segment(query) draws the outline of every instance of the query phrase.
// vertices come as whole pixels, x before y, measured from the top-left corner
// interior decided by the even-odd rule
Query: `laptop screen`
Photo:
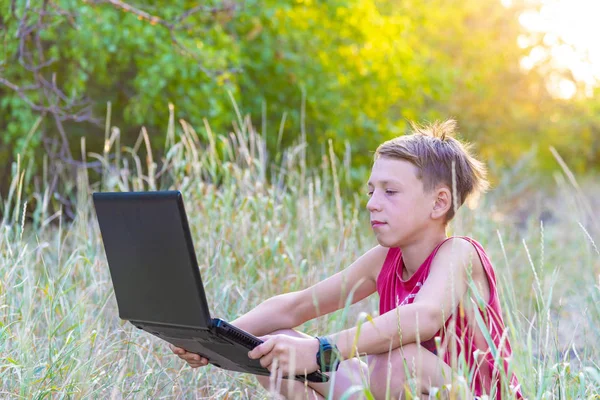
[[[163,324],[171,324],[193,327],[208,327],[211,320],[198,268],[180,192],[175,191],[161,192],[94,193],[93,198],[119,310],[120,317],[125,320]]]

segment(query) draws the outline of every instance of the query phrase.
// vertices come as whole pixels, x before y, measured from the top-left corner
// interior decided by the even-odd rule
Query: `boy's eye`
[[[387,190],[384,192],[388,195],[392,195],[398,192],[391,190]],[[369,191],[367,194],[369,197],[373,195],[373,191]]]

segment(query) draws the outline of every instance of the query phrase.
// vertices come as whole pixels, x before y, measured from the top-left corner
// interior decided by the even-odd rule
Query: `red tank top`
[[[481,245],[473,239],[466,237],[459,237],[470,242],[476,249],[489,282],[490,296],[484,310],[478,310],[494,345],[492,350],[472,316],[466,314],[461,305],[457,309],[454,317],[450,316],[443,327],[435,336],[440,337],[444,361],[450,366],[457,359],[465,358],[473,377],[472,388],[474,395],[490,394],[493,390],[497,399],[501,399],[500,379],[507,375],[508,367],[506,359],[511,357],[511,351],[502,317],[501,307],[496,286],[496,278],[491,262]],[[390,248],[377,280],[377,290],[380,297],[380,315],[403,305],[412,303],[414,298],[429,275],[431,264],[440,246],[451,237],[440,242],[414,274],[406,281],[402,280],[403,263],[401,250],[397,248]],[[522,398],[516,377],[512,375],[510,382],[516,397]],[[437,355],[435,340],[431,339],[420,344]],[[500,371],[493,356],[500,349],[504,371]]]

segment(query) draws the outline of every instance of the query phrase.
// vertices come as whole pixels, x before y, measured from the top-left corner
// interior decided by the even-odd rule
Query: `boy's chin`
[[[400,247],[399,242],[398,240],[394,240],[395,238],[390,239],[389,237],[386,237],[382,235],[376,235],[376,239],[379,244],[380,245],[387,248]]]

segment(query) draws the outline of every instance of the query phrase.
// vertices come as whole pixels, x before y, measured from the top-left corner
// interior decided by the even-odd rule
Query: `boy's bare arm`
[[[385,259],[388,249],[381,246],[377,246],[367,252],[344,270],[321,282],[307,289],[276,296],[265,301],[247,313],[232,322],[232,324],[257,336],[265,335],[280,329],[286,329],[293,328],[309,320],[336,310],[344,305],[346,299],[352,288],[356,288],[353,294],[352,303],[356,302],[376,291],[376,279]],[[195,368],[207,365],[209,360],[196,354],[187,352],[183,349],[171,346],[171,350],[190,365]]]
[[[324,315],[342,308],[352,291],[352,303],[359,301],[376,291],[376,279],[385,259],[388,249],[381,246],[376,246],[360,257],[347,268],[324,280],[304,290],[275,296],[265,301],[247,313],[232,322],[232,324],[253,334],[259,336],[265,335],[281,329],[290,329],[316,317]]]
[[[294,310],[298,301],[298,292],[291,292],[272,297],[264,301],[250,311],[231,322],[235,326],[248,332],[256,336],[261,336],[280,329],[293,328],[295,319],[293,313],[289,310]]]
[[[467,268],[482,268],[476,251],[472,245],[463,239],[454,238],[449,240],[442,245],[432,263],[430,274],[412,304],[404,305],[374,319],[372,323],[367,321],[362,325],[356,346],[361,353],[376,354],[382,353],[405,344],[429,340],[437,333],[462,299],[466,291]],[[353,354],[352,348],[358,328],[353,328],[329,336],[337,344],[342,356],[346,358]]]

